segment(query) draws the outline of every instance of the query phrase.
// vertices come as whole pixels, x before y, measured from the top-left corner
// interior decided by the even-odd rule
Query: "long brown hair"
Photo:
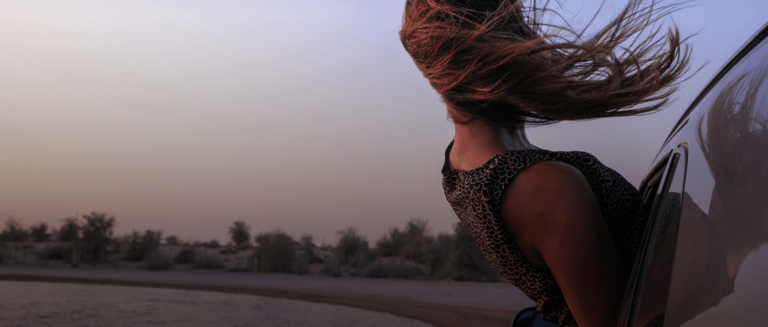
[[[519,126],[524,123],[545,124],[563,120],[581,120],[605,117],[633,115],[655,111],[662,107],[676,87],[675,81],[685,72],[690,55],[689,47],[683,47],[676,25],[670,29],[664,38],[659,36],[659,19],[677,9],[678,5],[660,5],[658,1],[630,0],[625,9],[606,26],[587,38],[568,26],[557,26],[539,21],[542,17],[553,12],[547,5],[524,7],[519,0],[407,0],[400,37],[403,45],[424,75],[450,108],[506,127]]]

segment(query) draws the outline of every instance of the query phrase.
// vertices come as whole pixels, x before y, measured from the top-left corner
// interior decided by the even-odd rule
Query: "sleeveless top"
[[[630,272],[642,238],[647,218],[639,192],[617,172],[605,166],[589,153],[576,151],[570,152],[556,152],[544,150],[511,150],[500,153],[478,168],[467,171],[450,169],[449,156],[453,141],[446,150],[444,165],[442,169],[444,194],[460,220],[471,234],[487,260],[497,271],[536,303],[536,310],[549,320],[564,326],[577,325],[553,276],[549,271],[537,268],[527,259],[513,242],[510,234],[503,225],[501,206],[502,194],[505,188],[521,170],[543,161],[555,161],[568,164],[576,168],[583,174],[600,206],[603,218],[620,254],[626,270]]]

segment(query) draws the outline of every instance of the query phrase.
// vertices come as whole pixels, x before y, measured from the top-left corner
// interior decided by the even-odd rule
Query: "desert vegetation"
[[[268,273],[319,274],[373,278],[422,279],[445,279],[488,282],[500,281],[501,277],[491,268],[462,224],[456,223],[453,233],[431,234],[428,219],[412,218],[403,226],[390,228],[371,244],[354,226],[338,230],[337,244],[319,246],[314,243],[312,235],[307,234],[295,239],[283,230],[262,231],[253,236],[249,225],[243,220],[235,221],[227,228],[230,239],[223,245],[216,240],[205,242],[185,242],[175,235],[165,237],[162,230],[133,231],[125,235],[114,235],[116,217],[100,211],[87,214],[62,218],[58,227],[40,223],[26,228],[20,220],[11,216],[7,217],[0,233],[0,265],[104,265],[140,269],[162,270],[175,269],[219,269]]]

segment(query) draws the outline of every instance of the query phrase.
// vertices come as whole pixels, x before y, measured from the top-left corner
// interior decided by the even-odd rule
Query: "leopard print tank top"
[[[645,226],[647,216],[643,209],[640,195],[636,189],[617,172],[605,166],[588,152],[556,152],[544,150],[511,150],[500,153],[483,165],[473,170],[467,171],[451,169],[448,157],[453,145],[452,141],[446,151],[443,169],[443,186],[446,197],[460,220],[472,235],[486,258],[497,271],[536,303],[538,311],[550,320],[564,326],[573,326],[577,325],[553,276],[549,271],[538,269],[524,256],[512,240],[502,221],[501,200],[503,190],[521,170],[542,161],[555,161],[572,165],[582,173],[599,203],[602,215],[619,251],[627,271],[631,270]]]

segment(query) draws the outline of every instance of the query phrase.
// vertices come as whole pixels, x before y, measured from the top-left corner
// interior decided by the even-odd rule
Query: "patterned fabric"
[[[451,169],[448,157],[453,143],[447,147],[443,170],[443,185],[446,197],[461,221],[473,236],[486,258],[495,269],[536,303],[538,312],[563,326],[573,326],[577,325],[553,276],[549,271],[538,269],[524,256],[512,240],[502,221],[501,202],[503,190],[521,170],[543,161],[555,161],[572,165],[583,174],[600,206],[602,215],[620,253],[627,271],[631,270],[645,226],[647,216],[643,209],[640,195],[636,189],[618,173],[602,164],[591,154],[583,152],[555,152],[544,150],[511,150],[500,153],[480,167],[469,171]]]

